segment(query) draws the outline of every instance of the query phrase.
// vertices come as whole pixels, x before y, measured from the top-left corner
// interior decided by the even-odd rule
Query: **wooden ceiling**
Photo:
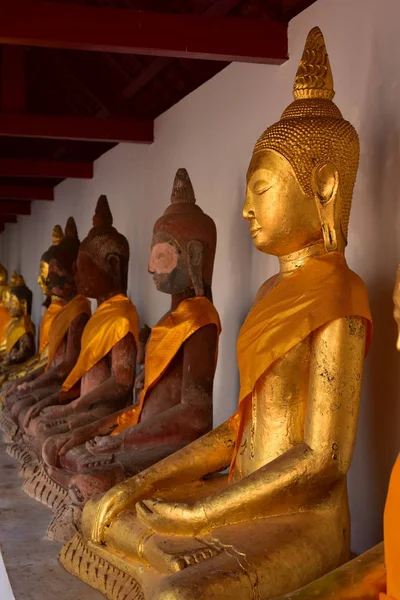
[[[6,222],[16,222],[16,215],[29,214],[31,200],[52,201],[54,186],[67,177],[89,178],[93,176],[93,161],[118,142],[152,143],[154,119],[223,69],[231,60],[279,65],[287,59],[287,25],[290,19],[310,5],[314,0],[13,0],[0,5],[1,74],[0,79],[0,232]]]

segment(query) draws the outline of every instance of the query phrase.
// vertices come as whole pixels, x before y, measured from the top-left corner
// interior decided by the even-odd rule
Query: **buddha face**
[[[61,298],[69,298],[75,293],[75,281],[73,275],[67,272],[59,262],[55,259],[51,259],[49,264],[48,279],[48,283],[51,294],[52,294]]]
[[[3,293],[3,300],[4,306],[8,309],[9,309],[10,303],[10,293],[9,289],[5,289]]]
[[[283,256],[299,250],[312,244],[322,239],[321,224],[314,198],[306,196],[302,190],[291,165],[283,156],[273,150],[266,150],[253,155],[247,174],[247,185],[246,198],[243,210],[243,217],[249,221],[250,232],[255,247],[263,252],[278,256]]]
[[[20,300],[15,294],[11,293],[10,292],[10,297],[9,304],[8,308],[10,313],[13,318],[16,318],[23,315],[24,313],[24,301],[20,301]]]
[[[0,286],[8,285],[7,284],[7,273],[4,268],[0,268]]]
[[[49,264],[41,259],[40,263],[39,272],[37,281],[41,289],[42,293],[46,296],[52,295],[48,285]]]
[[[156,232],[153,236],[151,252],[148,270],[153,275],[153,279],[158,290],[165,293],[173,295],[181,293],[192,287],[192,282],[189,270],[189,259],[188,254],[174,237],[166,232]]]

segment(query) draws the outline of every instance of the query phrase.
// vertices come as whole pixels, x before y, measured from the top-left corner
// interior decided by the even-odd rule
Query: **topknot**
[[[314,27],[308,34],[303,53],[296,76],[293,89],[293,95],[296,100],[306,98],[320,98],[328,100],[332,100],[335,94],[333,87],[333,77],[323,35],[319,27]]]
[[[195,204],[196,202],[195,196],[192,184],[186,168],[179,168],[176,173],[173,185],[171,196],[171,204],[180,203],[184,203]]]
[[[10,278],[9,283],[10,287],[13,287],[17,285],[17,283],[19,276],[16,270],[14,270]]]
[[[0,274],[4,279],[6,283],[8,279],[8,272],[5,266],[1,264],[0,265]]]
[[[93,220],[93,227],[98,228],[107,227],[111,227],[113,224],[113,219],[111,211],[109,205],[108,200],[106,195],[101,195],[98,199]]]
[[[65,229],[65,238],[78,238],[78,233],[76,223],[73,217],[71,216],[70,216],[67,221]]]
[[[61,242],[64,237],[64,234],[62,229],[60,225],[58,225],[58,224],[54,226],[52,234],[52,245],[56,246]]]

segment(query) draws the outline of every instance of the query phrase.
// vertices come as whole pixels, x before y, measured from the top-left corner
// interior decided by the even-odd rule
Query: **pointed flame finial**
[[[65,228],[65,238],[78,238],[78,234],[75,219],[71,216],[70,216],[67,221]]]
[[[171,196],[171,204],[183,203],[194,204],[196,203],[195,195],[191,181],[187,171],[184,167],[177,170],[175,177],[172,191]]]
[[[93,226],[97,228],[104,227],[112,227],[113,223],[113,217],[109,205],[108,200],[106,195],[101,195],[98,199],[93,220]]]
[[[295,79],[293,90],[294,100],[317,98],[321,99],[332,100],[335,93],[333,87],[333,77],[323,35],[319,27],[314,27],[309,33],[306,42],[304,50]]]
[[[60,225],[59,226],[58,224],[54,226],[52,234],[52,245],[57,246],[64,238],[64,234],[62,229]]]

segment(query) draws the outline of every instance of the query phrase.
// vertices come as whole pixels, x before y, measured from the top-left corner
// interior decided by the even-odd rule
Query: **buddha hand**
[[[68,440],[71,434],[69,433],[56,435],[46,439],[43,445],[42,452],[42,456],[43,460],[48,467],[59,467],[59,458],[60,450],[65,444]]]
[[[23,426],[26,430],[29,426],[30,421],[38,417],[41,412],[46,408],[56,403],[58,398],[58,394],[54,394],[37,402],[29,409],[25,416]]]
[[[106,530],[121,512],[133,506],[143,496],[144,488],[141,473],[112,488],[98,499],[89,500],[85,506],[82,518],[82,529],[85,537],[97,543],[103,543]]]
[[[123,435],[119,435],[111,436],[97,436],[86,443],[86,447],[89,452],[94,455],[108,454],[112,452],[113,453],[118,453],[123,451],[123,444],[124,440]]]
[[[17,386],[15,390],[15,394],[21,397],[25,395],[30,392],[29,383],[25,382],[18,385]]]
[[[199,501],[191,505],[185,503],[167,502],[154,498],[142,500],[136,504],[137,518],[153,531],[164,534],[183,535],[193,536],[210,529],[203,502]]]
[[[46,423],[48,423],[53,420],[62,419],[72,415],[74,411],[73,403],[65,405],[51,405],[47,407],[42,410],[41,416]]]

